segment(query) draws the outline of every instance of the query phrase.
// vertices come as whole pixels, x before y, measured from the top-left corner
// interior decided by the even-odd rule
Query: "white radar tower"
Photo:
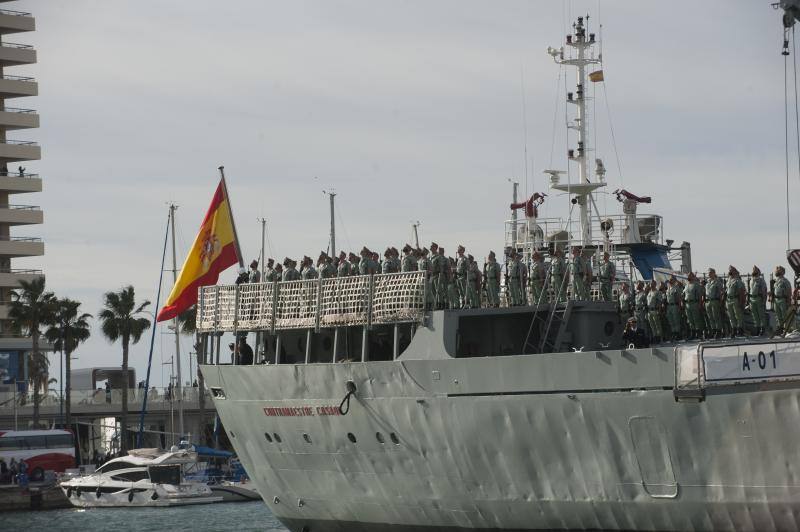
[[[584,246],[592,244],[592,226],[590,216],[590,203],[597,210],[592,193],[597,189],[606,186],[604,179],[605,170],[596,170],[593,180],[587,166],[589,148],[587,130],[588,125],[587,106],[587,66],[601,63],[602,56],[595,57],[592,48],[597,43],[593,33],[587,35],[587,29],[584,23],[584,17],[578,17],[577,22],[573,25],[574,33],[566,36],[566,42],[569,52],[565,55],[565,47],[556,48],[548,47],[547,51],[557,64],[576,67],[578,74],[578,80],[575,93],[567,92],[567,103],[575,106],[577,111],[573,120],[566,127],[577,131],[577,149],[568,149],[568,159],[578,164],[578,177],[577,182],[562,183],[559,174],[552,170],[544,171],[550,175],[551,188],[573,195],[572,202],[579,206],[581,234],[580,243]],[[597,159],[597,169],[603,169],[602,161]],[[586,19],[588,25],[588,15]]]

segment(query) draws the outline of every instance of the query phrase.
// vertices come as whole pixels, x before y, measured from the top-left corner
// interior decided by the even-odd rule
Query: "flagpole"
[[[221,180],[225,196],[228,203],[228,207],[231,219],[231,223],[233,230],[235,247],[240,267],[244,268],[244,262],[240,247],[234,219],[232,206],[228,192],[224,172],[224,166],[220,166],[218,169],[221,176]]]

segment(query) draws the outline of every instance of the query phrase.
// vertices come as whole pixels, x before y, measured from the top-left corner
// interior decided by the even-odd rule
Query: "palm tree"
[[[55,300],[55,313],[52,324],[45,333],[46,338],[53,344],[55,349],[62,351],[65,357],[65,389],[66,393],[65,418],[66,426],[70,426],[71,422],[71,355],[79,344],[87,340],[91,334],[88,320],[93,317],[87,313],[79,314],[80,302],[66,298]]]
[[[55,297],[51,292],[45,292],[45,277],[38,277],[30,281],[19,281],[20,287],[12,292],[12,300],[9,307],[9,317],[12,321],[13,327],[18,331],[31,337],[32,344],[28,375],[29,382],[34,392],[34,402],[33,419],[34,427],[38,427],[39,421],[39,406],[41,389],[46,387],[48,379],[47,369],[49,364],[46,354],[39,352],[39,341],[42,333],[40,327],[52,321]]]
[[[147,299],[137,307],[133,286],[127,286],[116,292],[107,292],[104,296],[104,307],[99,314],[101,329],[105,337],[111,342],[121,341],[123,353],[122,362],[123,386],[122,391],[121,440],[120,447],[123,452],[128,450],[127,426],[128,416],[128,364],[129,346],[138,342],[145,331],[150,328],[151,324],[150,320],[140,316],[150,303]]]

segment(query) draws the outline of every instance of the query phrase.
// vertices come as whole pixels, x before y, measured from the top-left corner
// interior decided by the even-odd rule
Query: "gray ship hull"
[[[676,400],[674,349],[615,350],[493,357],[425,359],[413,344],[397,361],[356,363],[202,367],[218,411],[237,452],[270,509],[293,531],[498,531],[557,529],[630,530],[797,530],[800,524],[800,389],[795,381],[719,386],[707,389],[703,400]],[[337,415],[349,380],[358,387],[346,415]]]

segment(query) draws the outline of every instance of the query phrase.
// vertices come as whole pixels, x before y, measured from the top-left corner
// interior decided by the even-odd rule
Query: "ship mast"
[[[335,199],[336,193],[333,191],[324,191],[329,196],[330,208],[330,226],[329,257],[336,257],[335,228]]]
[[[584,23],[584,17],[578,17],[577,22],[573,25],[574,33],[566,36],[566,46],[574,50],[567,57],[563,46],[558,49],[549,47],[548,52],[557,64],[576,67],[578,74],[578,79],[575,92],[567,92],[567,103],[576,105],[576,117],[566,126],[577,132],[577,148],[568,150],[568,159],[578,164],[578,183],[560,183],[558,175],[548,171],[551,175],[551,188],[574,195],[573,202],[579,207],[581,232],[580,245],[585,246],[592,244],[592,226],[590,216],[590,204],[594,204],[593,191],[605,186],[602,175],[597,172],[593,181],[588,168],[588,117],[586,92],[587,66],[601,63],[601,57],[595,58],[590,49],[596,42],[594,33],[587,35],[587,29]],[[588,14],[586,20],[588,24]]]
[[[184,434],[184,414],[182,396],[180,346],[180,323],[177,315],[173,321],[175,340],[175,352],[177,368],[177,378],[174,392],[177,399],[179,416],[179,443]],[[172,249],[173,277],[173,283],[177,282],[177,272],[175,233],[175,212],[178,206],[173,203],[169,204],[170,212],[171,234]]]

